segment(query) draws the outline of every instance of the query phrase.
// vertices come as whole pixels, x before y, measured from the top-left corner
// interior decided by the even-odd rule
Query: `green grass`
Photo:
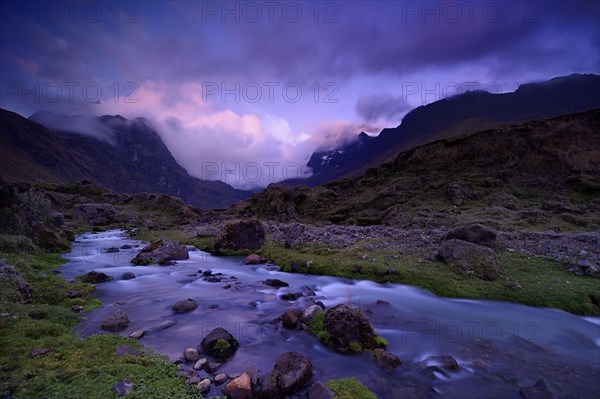
[[[330,389],[336,393],[336,399],[377,399],[377,397],[366,387],[354,378],[345,378],[347,379],[330,380],[326,384]]]
[[[402,254],[379,250],[368,252],[362,250],[364,242],[344,249],[317,244],[308,244],[292,249],[285,248],[280,244],[269,242],[258,253],[273,260],[285,271],[290,271],[293,263],[303,265],[302,272],[319,275],[327,275],[355,279],[365,279],[383,283],[388,282],[411,285],[427,289],[440,296],[459,298],[484,299],[515,302],[538,307],[551,307],[582,315],[600,315],[600,309],[591,302],[590,296],[600,297],[600,279],[582,276],[576,276],[566,271],[568,264],[556,262],[545,258],[507,252],[498,252],[498,260],[502,269],[500,278],[494,281],[486,281],[454,273],[445,263],[428,261],[412,254]],[[513,290],[505,287],[505,281],[512,283],[517,282],[523,287],[519,290]],[[365,260],[361,259],[364,254],[369,255]],[[389,273],[389,269],[394,269],[394,273]]]
[[[194,386],[185,384],[183,378],[176,378],[177,367],[165,358],[151,352],[144,352],[137,341],[116,335],[97,335],[83,340],[72,333],[81,316],[70,311],[72,305],[81,305],[87,310],[99,306],[100,302],[91,295],[95,289],[93,285],[78,283],[69,283],[49,271],[66,261],[57,254],[39,252],[32,254],[0,253],[0,258],[4,258],[22,274],[33,290],[32,302],[27,304],[15,303],[12,296],[7,294],[11,284],[2,283],[0,295],[0,391],[0,397],[64,399],[77,398],[118,398],[111,388],[118,381],[129,381],[133,383],[133,391],[127,398],[202,398]],[[143,352],[143,357],[121,356],[115,356],[116,346],[127,344]],[[48,348],[50,352],[34,357],[29,352],[35,348]],[[73,298],[73,289],[79,293]]]

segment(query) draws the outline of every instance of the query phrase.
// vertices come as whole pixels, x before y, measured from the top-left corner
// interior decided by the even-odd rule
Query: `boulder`
[[[280,296],[280,297],[282,300],[291,301],[295,301],[303,296],[304,295],[300,292],[289,292]]]
[[[233,399],[252,399],[252,392],[251,379],[247,373],[242,373],[239,377],[235,378],[228,383],[224,386],[222,391],[228,398]]]
[[[266,263],[266,259],[263,257],[259,255],[255,254],[251,254],[247,256],[244,258],[243,263],[247,265],[252,264],[259,264]]]
[[[453,239],[457,239],[476,244],[489,246],[493,244],[496,240],[497,235],[496,231],[486,226],[479,224],[474,224],[469,226],[460,226],[450,230],[445,237],[446,240]]]
[[[187,298],[189,299],[182,300],[177,302],[172,308],[172,310],[176,313],[186,313],[190,312],[194,310],[198,307],[198,304],[192,299]]]
[[[450,201],[454,206],[461,206],[465,204],[466,200],[471,199],[473,195],[469,186],[464,183],[460,182],[454,182],[447,185],[447,194]]]
[[[91,271],[83,275],[77,277],[82,282],[92,284],[97,284],[107,282],[112,280],[112,278],[106,274],[102,272]]]
[[[330,347],[341,352],[348,352],[355,351],[357,343],[362,350],[372,350],[378,347],[375,333],[367,318],[358,310],[344,304],[339,304],[327,310],[324,317],[324,329],[329,335],[327,342]]]
[[[218,327],[210,332],[207,336],[203,338],[200,345],[205,354],[221,358],[226,358],[230,356],[238,349],[239,345],[237,339],[226,330],[220,327]]]
[[[287,311],[286,311],[282,318],[282,325],[286,328],[295,328],[303,312],[297,309],[291,309]]]
[[[286,352],[279,356],[272,371],[266,374],[261,380],[261,389],[258,398],[273,398],[285,396],[293,393],[307,384],[311,378],[313,373],[313,367],[309,359],[297,352]]]
[[[304,234],[305,230],[305,226],[301,224],[296,224],[287,231],[285,240],[284,245],[287,248],[291,248],[298,244],[302,235]]]
[[[198,350],[194,348],[187,348],[183,353],[184,359],[189,362],[193,362],[197,361],[199,357]]]
[[[75,219],[83,220],[93,226],[104,226],[110,224],[114,221],[116,214],[116,210],[111,204],[101,203],[90,203],[88,204],[81,204],[75,205],[73,213],[74,220]]]
[[[136,265],[148,265],[153,263],[157,263],[161,265],[173,265],[175,260],[180,260],[189,259],[188,248],[176,242],[163,238],[163,239],[153,242],[141,250],[131,262]]]
[[[315,304],[308,307],[308,308],[303,311],[301,318],[302,323],[309,324],[312,319],[316,314],[324,312],[320,305]]]
[[[6,264],[1,258],[0,261],[0,283],[3,288],[2,296],[5,298],[9,297],[8,292],[13,291],[12,299],[17,302],[22,303],[27,303],[31,302],[33,290],[32,289],[21,273],[11,266]],[[7,282],[8,287],[3,283]]]
[[[129,322],[129,318],[125,312],[121,310],[118,310],[113,312],[104,319],[101,324],[101,329],[112,332],[116,332],[124,330],[128,326]]]
[[[401,361],[398,356],[392,353],[388,352],[380,348],[376,348],[372,354],[378,366],[382,368],[383,370],[390,371],[394,369],[400,365]]]
[[[522,388],[519,392],[522,397],[526,399],[554,399],[555,397],[551,391],[548,388],[544,380],[542,379],[537,382],[534,386]]]
[[[265,238],[265,229],[262,223],[256,219],[251,219],[247,220],[242,220],[226,224],[220,234],[216,237],[215,242],[213,247],[213,251],[218,252],[222,249],[239,250],[254,250],[259,248],[263,245]]]
[[[452,239],[445,242],[443,246],[438,251],[439,258],[452,268],[457,272],[467,275],[473,275],[483,280],[492,281],[499,277],[500,269],[496,256],[493,250],[487,247],[456,239]]]
[[[126,272],[122,274],[121,278],[124,280],[128,280],[135,279],[137,277],[135,273],[131,272]]]
[[[599,275],[598,266],[591,262],[587,260],[580,260],[576,265],[570,267],[568,271],[573,273],[576,275],[585,275],[593,277]]]
[[[204,379],[198,383],[196,387],[201,394],[205,394],[209,392],[210,390],[211,383],[210,379],[206,378]]]
[[[263,280],[263,284],[276,288],[284,287],[288,287],[289,285],[288,283],[278,279],[268,279],[264,281]]]
[[[340,304],[328,309],[323,320],[323,328],[328,334],[327,344],[334,349],[341,352],[349,352],[356,351],[358,344],[360,350],[371,350],[378,347],[375,331],[367,319],[359,310],[343,304]]]
[[[335,392],[334,392],[321,382],[317,382],[311,386],[308,392],[308,399],[332,399],[336,396]]]

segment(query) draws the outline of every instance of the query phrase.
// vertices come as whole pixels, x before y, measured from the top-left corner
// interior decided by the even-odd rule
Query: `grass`
[[[345,378],[347,379],[330,380],[326,384],[330,389],[336,393],[336,399],[378,399],[369,389],[354,378]]]
[[[177,366],[169,362],[166,358],[151,352],[144,352],[137,341],[116,335],[98,335],[83,339],[74,335],[73,330],[81,317],[70,310],[72,305],[81,305],[86,310],[99,306],[100,302],[92,296],[95,286],[82,283],[69,283],[49,271],[65,262],[58,254],[39,252],[27,254],[0,253],[0,257],[4,258],[22,274],[33,290],[31,303],[16,303],[10,292],[10,284],[3,280],[0,295],[0,393],[0,397],[64,399],[77,398],[118,398],[117,394],[110,388],[118,381],[128,381],[133,383],[133,390],[129,398],[202,398],[193,386],[185,384],[184,379],[176,377]],[[130,345],[143,353],[141,357],[114,355],[118,345]],[[33,357],[30,352],[37,348],[50,349],[47,353]]]
[[[292,249],[269,241],[258,253],[271,259],[286,271],[290,271],[293,263],[302,265],[302,272],[319,275],[327,275],[355,279],[365,279],[383,283],[389,282],[417,286],[431,291],[440,296],[458,298],[482,299],[515,302],[531,306],[556,308],[580,315],[600,315],[600,309],[592,303],[591,297],[600,298],[600,279],[583,276],[576,276],[567,272],[568,264],[556,262],[546,258],[507,252],[498,252],[498,260],[502,270],[500,278],[494,281],[486,281],[454,273],[448,266],[440,262],[429,261],[412,254],[400,254],[385,250],[371,251],[364,260],[363,243],[344,249],[317,244],[308,244]],[[513,290],[505,287],[505,282],[518,283],[523,287],[518,290]]]

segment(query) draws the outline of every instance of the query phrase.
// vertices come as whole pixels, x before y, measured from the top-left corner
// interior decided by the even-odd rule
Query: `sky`
[[[151,121],[178,162],[193,175],[205,179],[219,179],[239,188],[246,188],[310,174],[305,165],[314,150],[332,149],[354,139],[362,130],[374,136],[383,128],[398,126],[406,113],[415,107],[470,90],[513,92],[520,84],[575,73],[600,73],[600,1],[325,1],[4,1],[0,2],[0,107],[28,116],[41,109],[72,115],[120,114],[128,118],[144,117]]]

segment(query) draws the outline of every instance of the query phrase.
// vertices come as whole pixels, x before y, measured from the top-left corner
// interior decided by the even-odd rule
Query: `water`
[[[440,298],[427,291],[409,286],[349,280],[331,277],[281,273],[272,266],[244,266],[239,258],[219,258],[197,250],[190,252],[190,259],[178,262],[175,266],[133,266],[129,262],[144,244],[139,241],[130,240],[120,230],[79,236],[68,256],[69,262],[60,267],[61,275],[68,279],[93,270],[103,272],[113,277],[114,281],[98,285],[96,295],[105,305],[87,314],[78,331],[85,336],[104,332],[100,328],[101,319],[116,308],[124,310],[132,321],[123,336],[139,328],[152,332],[141,339],[142,343],[176,360],[181,358],[184,349],[198,346],[203,337],[218,326],[225,328],[238,338],[240,347],[234,356],[221,366],[220,371],[231,374],[238,373],[255,364],[262,373],[269,371],[280,354],[289,351],[297,351],[309,357],[315,369],[313,381],[354,376],[383,398],[415,397],[421,389],[436,397],[451,398],[521,398],[518,389],[533,385],[542,377],[555,395],[583,398],[600,398],[600,385],[594,376],[600,375],[600,318],[581,317],[553,309],[535,308],[503,302]],[[328,349],[307,333],[287,330],[273,320],[291,308],[305,308],[319,300],[328,307],[340,303],[350,303],[360,308],[370,319],[377,333],[389,341],[388,350],[399,356],[404,363],[391,373],[378,368],[368,355],[342,355]],[[191,313],[176,315],[170,310],[176,301],[193,298],[200,306]],[[439,365],[434,356],[451,355],[459,362],[459,372],[449,372],[439,368],[426,368]],[[283,301],[278,298],[283,292],[315,291],[316,296],[305,296],[294,302]],[[222,273],[223,281],[218,283],[204,282],[198,270]],[[261,283],[268,278],[277,278],[289,283],[290,287],[275,289]],[[127,244],[134,248],[116,253],[106,253],[107,248]],[[138,277],[129,281],[121,279],[124,272],[134,272]],[[177,324],[163,330],[159,326],[172,320]],[[217,387],[210,394],[218,394]]]

